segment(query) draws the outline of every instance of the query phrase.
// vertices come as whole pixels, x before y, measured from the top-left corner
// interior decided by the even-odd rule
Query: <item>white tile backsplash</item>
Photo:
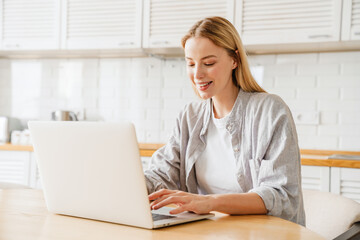
[[[294,89],[296,89],[300,87],[316,87],[316,77],[314,76],[297,76],[293,75],[295,76],[289,76],[283,77],[279,76],[275,76],[275,87],[290,87]]]
[[[340,72],[340,64],[333,63],[323,64],[322,64],[302,63],[297,65],[297,74],[303,76],[329,76],[338,75]]]
[[[337,112],[325,111],[321,111],[320,114],[320,123],[321,125],[328,124],[334,124],[334,125],[338,124],[338,117],[339,113]]]
[[[72,59],[0,59],[0,114],[27,119],[49,120],[51,112],[58,109],[77,110],[85,110],[86,120],[118,121],[130,120],[135,123],[138,141],[165,143],[170,136],[179,112],[187,102],[200,101],[194,93],[187,76],[185,62],[182,58],[170,59],[162,59],[150,58],[102,58]],[[276,94],[282,97],[296,116],[318,115],[318,121],[296,120],[300,148],[344,150],[360,150],[360,52],[335,52],[330,53],[277,54],[249,56],[250,65],[263,68],[262,85],[268,92]]]
[[[360,63],[356,62],[358,63],[350,62],[352,63],[346,63],[342,64],[342,74],[347,75],[356,75],[360,76]]]
[[[323,52],[325,53],[319,53],[318,56],[318,61],[320,64],[325,63],[352,63],[356,62],[359,63],[360,61],[360,56],[359,52],[327,52],[329,53]]]
[[[297,64],[304,63],[309,64],[313,64],[317,63],[318,58],[318,54],[314,53],[307,53],[303,54],[286,54],[276,55],[276,63],[279,64],[292,63]]]

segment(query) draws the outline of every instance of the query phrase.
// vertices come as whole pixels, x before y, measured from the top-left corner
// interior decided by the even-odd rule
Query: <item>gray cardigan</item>
[[[301,186],[301,173],[300,156],[295,125],[290,110],[280,97],[266,93],[250,93],[240,90],[226,126],[231,136],[232,147],[236,162],[237,172],[236,176],[243,193],[250,192],[255,192],[263,199],[269,215],[277,216],[305,226],[305,216]],[[187,104],[176,120],[176,126],[171,137],[166,145],[154,153],[151,159],[149,169],[145,173],[147,188],[149,193],[153,192],[162,188],[176,189],[193,193],[198,193],[197,186],[195,163],[206,146],[206,134],[209,123],[212,103],[211,99],[204,101]]]

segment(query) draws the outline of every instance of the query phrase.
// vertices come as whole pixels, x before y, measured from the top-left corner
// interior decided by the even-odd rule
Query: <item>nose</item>
[[[203,68],[202,70],[201,66],[197,66],[196,68],[195,66],[194,73],[194,79],[200,79],[204,78],[205,74]]]

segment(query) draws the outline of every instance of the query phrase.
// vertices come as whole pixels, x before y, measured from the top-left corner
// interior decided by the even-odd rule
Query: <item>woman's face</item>
[[[189,38],[186,42],[185,47],[185,57],[187,64],[187,73],[194,86],[202,99],[206,99],[214,97],[217,99],[232,93],[233,88],[236,88],[232,81],[232,70],[236,68],[237,64],[235,60],[229,56],[225,49],[216,45],[210,40],[208,38],[200,37],[193,38]]]

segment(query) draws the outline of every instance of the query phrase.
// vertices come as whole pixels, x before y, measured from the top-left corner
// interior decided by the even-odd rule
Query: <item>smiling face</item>
[[[231,57],[230,57],[225,49],[216,45],[210,40],[208,38],[200,37],[192,37],[187,40],[185,46],[185,57],[187,64],[187,73],[198,93],[202,99],[206,99],[210,98],[221,99],[234,92],[237,87],[233,84],[232,77],[232,72],[237,66],[236,61]]]

